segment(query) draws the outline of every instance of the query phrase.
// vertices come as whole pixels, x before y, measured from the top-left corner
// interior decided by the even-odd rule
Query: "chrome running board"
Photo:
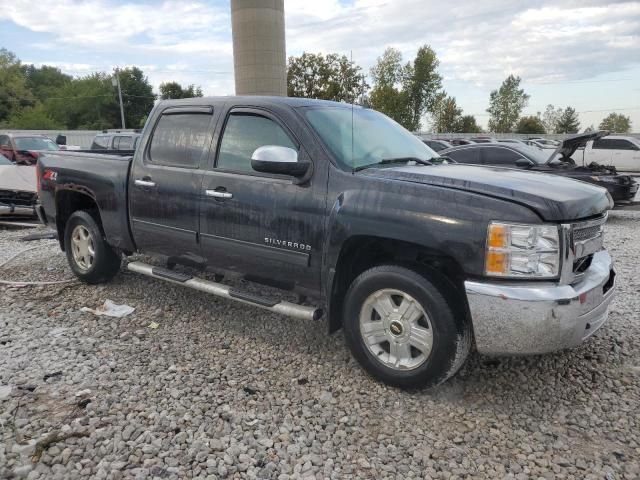
[[[319,320],[324,312],[319,308],[300,305],[284,301],[276,301],[257,296],[251,293],[241,291],[236,288],[184,274],[180,274],[164,268],[150,265],[142,262],[132,262],[127,265],[128,270],[161,280],[225,298],[268,310],[287,316],[307,320]]]

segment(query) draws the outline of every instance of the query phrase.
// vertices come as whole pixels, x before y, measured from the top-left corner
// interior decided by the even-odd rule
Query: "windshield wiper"
[[[377,162],[356,167],[352,170],[355,172],[374,167],[380,165],[386,165],[400,163],[406,163],[412,161],[418,163],[422,165],[434,165],[430,162],[416,157],[399,157],[395,158],[382,159],[381,161]]]

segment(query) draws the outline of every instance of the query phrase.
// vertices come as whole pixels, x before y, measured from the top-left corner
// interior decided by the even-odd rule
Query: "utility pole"
[[[121,119],[122,129],[126,129],[125,123],[124,110],[122,96],[121,87],[119,77],[119,70],[117,67],[115,70],[115,80],[112,80],[112,82],[113,86],[117,86],[119,99]]]

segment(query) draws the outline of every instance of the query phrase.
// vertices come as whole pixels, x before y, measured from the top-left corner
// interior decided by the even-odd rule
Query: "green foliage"
[[[87,76],[75,79],[58,90],[56,96],[48,99],[45,103],[46,108],[50,116],[70,129],[105,129],[120,126],[120,116],[116,89],[112,84],[112,77],[104,73],[95,73]]]
[[[611,113],[603,119],[599,126],[599,130],[605,130],[609,131],[613,133],[628,133],[631,129],[631,121],[630,117],[622,114],[616,113]]]
[[[372,107],[384,113],[408,129],[414,131],[420,130],[421,119],[425,113],[433,111],[439,98],[438,93],[441,87],[441,76],[437,73],[438,61],[435,53],[430,47],[425,45],[419,49],[413,63],[402,64],[402,56],[399,50],[392,48],[387,48],[371,70],[373,85],[369,100]]]
[[[580,127],[580,123],[578,115],[575,109],[569,106],[562,111],[556,124],[555,133],[569,134],[578,133]]]
[[[462,109],[457,106],[457,103],[454,97],[447,96],[445,92],[442,92],[436,96],[432,113],[433,123],[432,128],[435,133],[448,133],[461,132]]]
[[[141,70],[134,66],[119,71],[119,76],[122,93],[125,116],[125,122],[128,127],[135,127],[139,125],[141,119],[147,115],[153,107],[156,96],[153,92],[152,87],[147,78]]]
[[[117,89],[113,84],[114,76],[103,72],[90,74],[84,77],[74,78],[61,72],[58,68],[47,66],[22,65],[14,54],[4,49],[0,49],[0,122],[5,128],[42,129],[98,129],[115,128],[121,126],[119,103]],[[126,123],[126,127],[135,128],[142,126],[154,104],[155,95],[147,78],[139,68],[131,67],[119,71]],[[179,87],[182,94],[180,98],[202,96],[201,88],[190,85],[185,88]]]
[[[559,106],[557,109],[552,104],[548,104],[545,111],[542,115],[542,121],[545,128],[546,132],[550,134],[557,133],[557,126],[563,111]]]
[[[287,79],[287,94],[291,97],[302,97],[347,102],[356,102],[358,97],[364,94],[368,87],[364,76],[361,72],[361,67],[350,61],[346,56],[333,53],[328,55],[308,53],[304,52],[300,57],[291,56],[288,60]]]
[[[516,126],[515,132],[521,134],[542,134],[546,133],[545,127],[541,119],[537,116],[527,116],[520,118]]]
[[[52,130],[64,128],[63,126],[50,116],[42,104],[39,103],[32,107],[28,107],[14,113],[9,117],[8,124],[17,129],[36,130]]]
[[[465,115],[460,118],[459,125],[459,133],[481,133],[483,132],[482,128],[478,125],[474,116],[472,115]]]
[[[521,78],[510,74],[503,82],[498,90],[493,90],[490,95],[490,105],[487,111],[490,115],[490,119],[488,125],[490,131],[498,133],[507,133],[513,131],[523,109],[528,103],[529,97],[520,86]]]
[[[32,93],[27,86],[24,71],[20,62],[14,54],[3,48],[0,51],[0,122],[6,121],[9,117],[18,113],[21,109],[35,105],[35,99]]]
[[[428,111],[432,111],[436,101],[437,93],[442,88],[442,78],[437,72],[439,62],[433,49],[427,45],[420,47],[416,55],[413,65],[405,67],[405,73],[406,89],[408,93],[410,112],[410,124],[408,129],[412,131],[416,131],[420,129],[422,116]],[[454,105],[455,107],[455,99],[452,99]]]
[[[41,103],[49,98],[54,97],[61,88],[72,82],[73,78],[70,76],[61,72],[58,68],[44,65],[39,67],[32,65],[25,65],[23,68],[26,81],[26,86]]]
[[[159,88],[160,92],[160,99],[166,100],[167,99],[176,99],[187,98],[202,97],[203,93],[200,87],[197,87],[192,84],[184,88],[178,82],[167,82],[160,84]]]

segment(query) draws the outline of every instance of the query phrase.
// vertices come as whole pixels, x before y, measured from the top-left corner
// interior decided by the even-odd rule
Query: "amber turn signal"
[[[492,274],[503,275],[507,273],[509,264],[508,259],[508,253],[501,252],[489,251],[486,257],[486,274]]]
[[[508,229],[506,225],[496,224],[490,224],[488,234],[488,248],[506,248],[508,245]]]

